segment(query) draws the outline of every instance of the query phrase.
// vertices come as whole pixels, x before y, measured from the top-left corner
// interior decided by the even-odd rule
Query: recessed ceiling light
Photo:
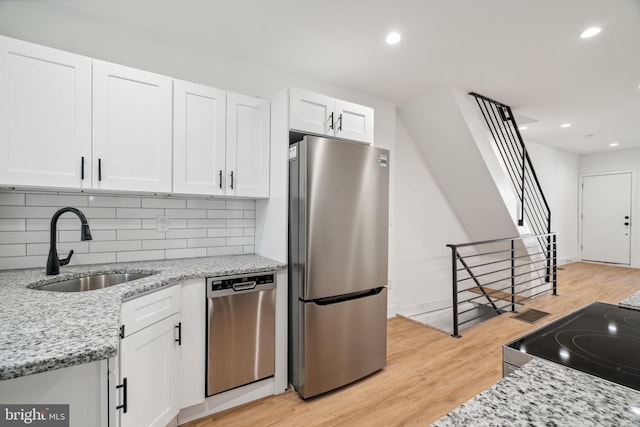
[[[619,145],[617,142],[612,142],[614,143],[610,143],[609,146],[611,147],[615,147]]]
[[[560,127],[563,128],[567,128],[571,126],[571,124],[569,123],[563,123],[565,124],[561,124]]]
[[[589,38],[594,36],[600,33],[602,28],[598,27],[590,27],[583,31],[580,35],[581,38]]]
[[[396,44],[400,41],[402,37],[401,36],[399,33],[395,32],[391,32],[387,35],[386,39],[386,43],[391,45]]]
[[[529,128],[526,126],[521,126],[517,129],[521,130],[525,130]]]

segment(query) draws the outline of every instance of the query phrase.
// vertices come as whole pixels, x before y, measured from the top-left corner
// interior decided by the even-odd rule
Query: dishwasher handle
[[[234,291],[239,291],[252,290],[256,288],[257,283],[256,281],[253,281],[249,282],[245,282],[233,283],[232,287]]]

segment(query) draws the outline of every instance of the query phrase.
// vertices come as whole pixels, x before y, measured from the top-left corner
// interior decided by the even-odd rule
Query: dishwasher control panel
[[[208,292],[224,291],[226,290],[241,291],[254,289],[257,286],[262,285],[275,284],[275,276],[272,272],[268,274],[249,275],[221,277],[215,278],[207,278]]]

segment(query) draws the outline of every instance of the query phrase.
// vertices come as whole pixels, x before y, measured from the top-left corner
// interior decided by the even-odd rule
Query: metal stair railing
[[[527,225],[532,233],[543,237],[539,237],[540,246],[545,247],[545,253],[550,253],[551,239],[551,210],[542,190],[542,188],[510,107],[474,92],[468,94],[474,97],[494,140],[499,153],[520,203],[518,222],[519,226]],[[552,262],[548,259],[547,268],[547,282]]]
[[[527,300],[546,292],[552,291],[553,295],[557,295],[557,253],[555,232],[459,244],[446,244],[451,249],[453,312],[452,336],[459,337],[460,326],[486,318],[486,310],[498,316],[508,310],[515,312],[517,307]],[[537,242],[541,240],[550,242],[548,246],[528,245],[527,239]],[[535,255],[544,255],[537,260]]]

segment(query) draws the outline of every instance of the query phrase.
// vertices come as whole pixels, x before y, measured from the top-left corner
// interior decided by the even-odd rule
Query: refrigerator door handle
[[[335,296],[323,298],[312,300],[312,302],[318,305],[326,305],[338,303],[367,297],[379,294],[385,287],[380,287],[372,289],[366,291],[351,293],[351,294]]]

